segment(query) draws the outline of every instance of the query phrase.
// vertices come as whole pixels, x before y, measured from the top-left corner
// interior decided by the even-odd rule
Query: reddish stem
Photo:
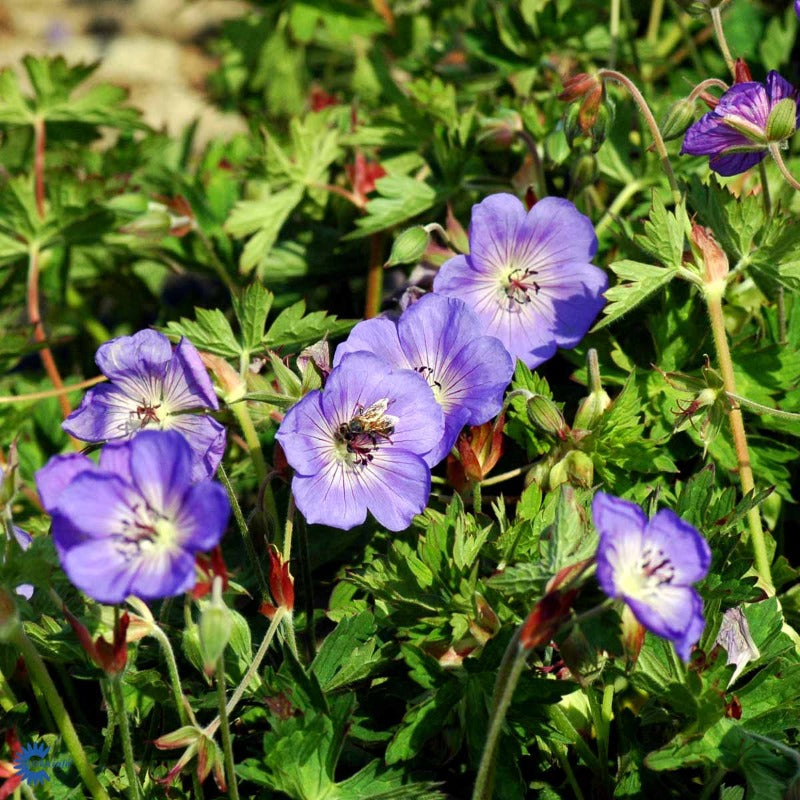
[[[37,211],[40,218],[44,218],[45,214],[45,201],[44,178],[46,134],[45,129],[45,124],[43,118],[37,117],[34,123],[35,149],[34,160],[35,190],[35,195]]]

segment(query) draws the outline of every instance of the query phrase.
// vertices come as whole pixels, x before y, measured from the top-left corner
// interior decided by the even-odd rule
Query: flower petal
[[[121,387],[110,384],[102,384],[89,390],[85,395],[79,407],[64,420],[61,427],[69,434],[86,442],[99,442],[120,438],[127,438],[140,429],[142,420],[137,412],[142,403],[145,384],[135,396],[142,399],[136,399],[128,394]]]
[[[755,152],[736,152],[714,156],[710,159],[709,164],[710,168],[723,176],[730,176],[739,174],[746,171],[760,162],[766,157],[767,150]]]
[[[56,509],[58,513],[53,516],[53,536],[57,547],[62,534],[59,522],[62,518],[68,520],[87,539],[105,539],[123,529],[125,522],[131,518],[131,510],[136,504],[141,502],[141,498],[134,488],[115,475],[97,472],[82,472],[75,477],[59,496]]]
[[[699,640],[705,624],[702,612],[702,601],[696,591],[690,587],[674,586],[663,584],[645,603],[640,599],[624,598],[636,617],[644,626],[654,633],[673,642],[680,657],[685,661],[689,660],[691,646]]]
[[[226,428],[216,420],[203,414],[184,414],[169,415],[162,423],[162,429],[180,433],[189,446],[192,452],[192,480],[201,480],[211,477],[215,474],[223,456],[226,446]]]
[[[513,258],[518,232],[525,224],[527,213],[522,203],[516,196],[506,193],[491,194],[472,208],[469,230],[470,253],[468,257],[473,269],[479,272],[493,273],[508,266]]]
[[[283,449],[289,464],[301,475],[313,475],[325,469],[334,459],[336,426],[324,415],[321,403],[322,391],[316,390],[308,393],[297,403],[288,410],[275,437]]]
[[[680,153],[690,155],[719,155],[732,148],[741,147],[752,147],[753,143],[743,134],[728,126],[717,110],[706,113],[703,117],[691,126],[686,132]]]
[[[732,85],[721,97],[714,112],[721,117],[737,116],[745,120],[764,132],[771,107],[766,87],[762,84],[754,81],[749,81]]]
[[[662,509],[649,520],[645,534],[645,539],[656,544],[671,562],[675,570],[675,576],[671,582],[675,585],[688,585],[699,581],[706,577],[711,560],[711,551],[705,538],[690,524],[668,509]]]
[[[597,251],[598,241],[591,220],[579,211],[571,201],[562,198],[544,197],[531,208],[524,223],[518,231],[514,252],[517,265],[539,270],[548,270],[558,265],[579,261],[589,262]]]
[[[164,378],[164,403],[168,405],[171,412],[199,408],[210,408],[215,410],[219,409],[219,402],[208,374],[197,350],[189,340],[182,336],[167,366]]]
[[[35,479],[39,496],[46,511],[51,514],[57,509],[59,497],[63,491],[79,473],[87,471],[95,471],[97,468],[94,462],[84,455],[79,453],[73,453],[54,457],[43,467],[36,472]]]
[[[619,597],[620,593],[617,584],[617,575],[629,569],[629,565],[637,563],[642,553],[642,539],[647,523],[647,518],[638,505],[598,491],[592,502],[592,515],[595,527],[600,535],[597,553],[597,578],[603,591],[610,597]]]
[[[100,370],[129,396],[135,399],[146,399],[159,394],[168,362],[172,357],[172,348],[167,337],[155,331],[145,329],[131,336],[118,337],[107,342],[98,349],[95,360]]]
[[[298,508],[309,524],[323,524],[344,530],[348,530],[365,521],[367,511],[366,504],[357,491],[357,484],[350,474],[350,469],[343,464],[330,461],[319,471],[310,475],[295,474],[292,481],[292,491]]]
[[[130,464],[133,483],[152,510],[174,520],[181,505],[183,496],[192,481],[192,455],[190,447],[182,435],[174,431],[143,431],[134,438],[130,444],[131,449]]]
[[[209,480],[191,485],[184,494],[181,507],[175,520],[175,525],[179,533],[180,547],[190,553],[204,552],[213,549],[219,542],[228,524],[231,509],[227,493],[221,484]]]
[[[375,318],[358,323],[353,329],[345,342],[338,346],[334,355],[333,366],[338,366],[345,354],[361,351],[371,352],[389,365],[402,368],[408,368],[412,366],[401,346],[398,334],[398,325],[393,321],[386,318]]]

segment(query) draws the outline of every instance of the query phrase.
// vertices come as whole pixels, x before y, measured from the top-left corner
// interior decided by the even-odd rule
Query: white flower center
[[[441,405],[443,405],[443,387],[441,382],[437,380],[433,367],[426,365],[421,365],[413,368],[414,371],[421,375],[425,379],[432,390],[436,401]]]
[[[179,530],[173,521],[159,514],[146,506],[136,504],[130,508],[132,517],[121,521],[121,526],[115,537],[117,548],[128,560],[154,551],[175,549],[179,539]]]
[[[660,548],[646,544],[635,561],[626,563],[622,569],[615,575],[617,589],[620,593],[635,599],[642,599],[652,595],[662,584],[670,584],[675,576],[675,569],[671,561]]]

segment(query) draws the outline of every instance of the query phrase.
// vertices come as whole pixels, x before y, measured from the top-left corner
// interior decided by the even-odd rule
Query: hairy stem
[[[715,6],[710,9],[711,17],[715,33],[722,55],[731,74],[735,77],[735,62],[732,56],[725,36],[721,18],[721,10],[720,6]]]
[[[101,375],[84,381],[57,389],[43,391],[9,396],[0,396],[0,405],[33,401],[55,397],[76,391],[80,391],[91,387],[108,380],[106,377]]]
[[[257,672],[272,640],[287,611],[284,607],[279,607],[275,613],[260,646],[241,681],[234,691],[226,706],[226,712],[230,716],[240,700],[249,684]],[[218,715],[203,731],[209,737],[213,736],[220,724],[220,718]]]
[[[780,149],[779,143],[775,142],[769,143],[769,150],[782,175],[789,185],[794,189],[800,191],[800,183],[790,172],[783,159]]]
[[[724,388],[728,395],[736,395],[736,387],[732,360],[725,327],[722,299],[724,288],[713,284],[706,286],[705,297]],[[774,594],[769,561],[759,508],[753,508],[746,512],[750,534],[750,542],[754,558],[755,566],[762,588],[770,595]],[[752,492],[755,488],[741,408],[734,402],[734,407],[730,410],[729,417],[733,441],[737,459],[741,486],[744,494]]]
[[[489,727],[487,732],[478,772],[471,800],[491,800],[493,793],[496,753],[506,713],[525,665],[527,653],[519,644],[520,627],[511,640],[505,652],[496,677],[491,704]]]
[[[668,179],[674,201],[676,205],[680,203],[681,197],[676,178],[669,159],[664,141],[656,120],[648,104],[636,85],[623,74],[613,70],[600,70],[598,75],[601,79],[614,81],[625,87],[631,95],[638,107],[650,131],[664,171]]]
[[[126,713],[121,679],[121,675],[116,675],[111,678],[112,691],[121,740],[123,748],[125,769],[129,785],[129,795],[134,800],[140,800],[141,795],[138,780],[136,773],[131,734],[128,718]]]
[[[305,604],[306,624],[306,650],[309,664],[314,660],[316,653],[316,645],[314,615],[314,598],[307,526],[301,517],[298,521],[298,542],[300,571]]]
[[[248,557],[254,565],[261,594],[264,599],[269,597],[269,587],[262,568],[262,560],[256,552],[248,526],[228,475],[221,463],[218,469],[218,474],[228,494],[235,520],[246,549]]]
[[[54,684],[40,655],[20,625],[11,640],[16,644],[24,659],[32,681],[40,690],[59,730],[79,774],[94,800],[110,800],[108,794],[97,778],[61,698],[59,691]]]
[[[239,800],[238,788],[234,766],[234,762],[229,722],[226,706],[225,671],[224,656],[219,657],[216,672],[217,693],[220,724],[220,728],[229,796],[234,800]]]

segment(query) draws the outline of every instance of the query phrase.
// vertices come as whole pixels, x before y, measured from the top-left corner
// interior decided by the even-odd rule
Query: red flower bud
[[[270,562],[269,587],[275,605],[265,602],[260,605],[259,612],[272,619],[278,608],[284,608],[291,612],[294,607],[294,579],[289,570],[289,563],[284,561],[281,555],[275,546],[270,546],[268,551]]]
[[[737,58],[734,67],[734,83],[752,82],[753,80],[749,67],[743,58]]]
[[[119,618],[115,626],[112,643],[107,642],[101,635],[93,641],[88,630],[65,606],[63,612],[83,648],[94,663],[109,675],[115,675],[121,672],[125,667],[127,659],[127,631],[130,621],[129,613],[125,612]]]
[[[578,593],[575,588],[564,593],[556,590],[549,592],[538,602],[529,615],[521,630],[519,642],[523,649],[529,650],[548,642],[553,638],[565,617],[569,614],[572,603]]]

